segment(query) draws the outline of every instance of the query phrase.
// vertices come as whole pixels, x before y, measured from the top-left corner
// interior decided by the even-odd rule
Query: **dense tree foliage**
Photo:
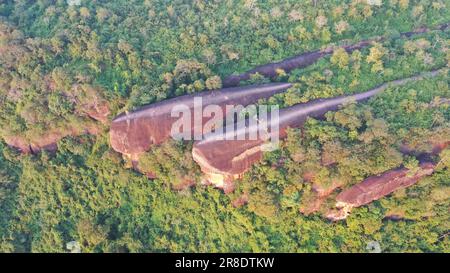
[[[432,157],[439,164],[435,173],[413,186],[357,209],[344,221],[331,223],[320,215],[333,206],[337,188],[346,188],[366,178],[403,165],[412,169],[417,165],[419,153],[431,151],[434,144],[450,142],[449,31],[434,31],[401,40],[398,33],[424,26],[433,26],[450,21],[449,2],[442,0],[388,0],[374,6],[363,0],[325,1],[226,0],[222,1],[153,0],[77,1],[50,0],[20,1],[5,0],[0,2],[0,137],[5,140],[17,138],[29,141],[38,140],[55,131],[65,132],[56,152],[43,152],[33,155],[19,153],[4,142],[0,142],[0,252],[67,252],[66,243],[77,241],[83,252],[181,252],[185,251],[304,252],[364,252],[369,242],[378,241],[383,251],[450,252],[450,155],[448,149]],[[146,153],[139,160],[139,168],[146,176],[133,170],[131,163],[109,147],[107,129],[108,119],[123,111],[174,96],[220,88],[224,77],[308,51],[350,43],[377,36],[389,37],[351,53],[339,50],[309,67],[285,73],[279,70],[277,81],[288,81],[295,85],[287,91],[268,99],[267,103],[287,106],[312,100],[365,91],[391,80],[408,77],[426,71],[441,69],[440,76],[389,89],[366,103],[350,104],[320,120],[310,119],[303,128],[290,130],[280,149],[264,155],[264,160],[255,166],[238,181],[236,192],[226,195],[216,189],[202,184],[200,170],[190,156],[191,143],[169,142]],[[259,75],[254,75],[244,84],[270,81]],[[331,191],[316,209],[319,191]],[[233,206],[242,195],[248,199],[248,204],[240,207]],[[416,152],[407,155],[401,153],[403,146]],[[103,104],[109,111],[96,111]],[[73,134],[87,129],[91,134]]]

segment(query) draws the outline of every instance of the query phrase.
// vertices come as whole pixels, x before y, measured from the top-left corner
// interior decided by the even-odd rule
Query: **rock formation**
[[[242,81],[249,80],[252,75],[257,73],[268,78],[274,78],[278,75],[278,71],[282,70],[287,73],[295,69],[307,67],[320,59],[333,53],[335,49],[333,48],[325,48],[327,49],[307,52],[278,62],[262,65],[238,75],[232,75],[224,79],[223,84],[226,87],[237,86]],[[424,33],[435,30],[444,30],[448,28],[449,22],[432,28],[421,27],[410,32],[405,32],[400,34],[400,38],[409,38],[415,35]],[[383,41],[387,39],[387,37],[378,37],[363,41],[350,45],[340,47],[344,48],[349,54],[355,50],[364,48],[376,41]]]
[[[431,162],[422,162],[416,170],[410,170],[404,167],[388,171],[378,176],[370,177],[359,183],[341,192],[336,198],[336,210],[330,212],[325,216],[329,219],[335,221],[345,219],[348,215],[352,208],[364,205],[388,195],[393,192],[399,189],[408,187],[416,183],[424,177],[432,174],[436,165]]]
[[[221,107],[223,112],[226,112],[225,105],[248,105],[256,102],[260,99],[267,98],[275,94],[282,92],[291,87],[290,83],[273,83],[263,85],[222,89],[182,96],[170,99],[149,105],[130,113],[124,113],[118,116],[112,121],[110,133],[110,142],[113,149],[123,154],[134,158],[144,152],[149,150],[152,145],[160,144],[170,138],[172,126],[179,118],[170,116],[172,111],[176,106],[184,105],[188,107],[192,113],[194,106],[194,97],[201,98],[203,107],[210,105],[217,105]],[[191,128],[192,132],[199,130],[201,133],[202,128],[195,128],[196,124],[194,122]],[[210,118],[202,118],[201,126],[203,126]]]
[[[44,133],[34,133],[29,131],[21,135],[7,135],[3,136],[4,141],[10,146],[17,149],[23,153],[37,153],[42,150],[46,150],[52,152],[56,151],[57,147],[57,142],[63,138],[69,136],[78,136],[84,134],[89,134],[93,135],[98,133],[101,127],[99,123],[107,124],[110,111],[109,103],[101,97],[101,91],[88,84],[75,84],[63,94],[75,105],[74,114],[78,117],[90,117],[82,123],[82,126],[68,122],[57,128],[47,128]],[[48,89],[56,91],[51,79],[47,79],[48,83]],[[29,135],[33,135],[31,138]]]
[[[224,138],[218,138],[214,135],[210,136],[206,136],[204,140],[195,142],[192,153],[194,160],[199,164],[207,179],[219,188],[228,187],[232,180],[238,178],[249,169],[252,165],[261,160],[264,145],[266,145],[271,133],[264,135],[258,134],[258,138],[254,140],[249,140],[248,134],[259,131],[258,127],[261,123],[253,123],[252,125],[230,133],[226,133]],[[351,101],[360,102],[376,95],[391,86],[397,86],[405,84],[409,82],[437,75],[440,71],[433,71],[408,78],[396,80],[388,83],[383,84],[369,91],[349,96],[341,96],[333,98],[316,100],[303,104],[299,104],[280,110],[278,120],[273,121],[269,118],[267,127],[274,128],[273,123],[277,123],[279,130],[278,134],[280,139],[286,137],[286,129],[289,127],[293,128],[302,126],[308,117],[318,118],[323,117],[326,112],[336,110],[345,103]]]

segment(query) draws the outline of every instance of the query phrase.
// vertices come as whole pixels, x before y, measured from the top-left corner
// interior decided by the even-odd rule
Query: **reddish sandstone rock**
[[[96,135],[99,130],[96,126],[91,124],[87,127],[83,129],[71,128],[65,128],[53,129],[39,136],[32,139],[28,139],[24,137],[20,136],[8,136],[4,137],[5,142],[10,146],[19,150],[23,153],[37,153],[43,150],[54,152],[57,148],[57,142],[63,138],[69,136],[76,136],[84,134],[89,134]]]
[[[265,142],[261,140],[250,141],[246,140],[237,140],[235,141],[229,141],[229,145],[225,144],[226,140],[219,143],[211,141],[212,142],[200,142],[194,145],[192,152],[194,160],[200,165],[202,172],[214,178],[210,179],[213,184],[220,184],[222,181],[237,178],[252,166],[254,163],[259,161],[262,157],[261,145]],[[217,177],[217,182],[215,177]]]
[[[320,59],[333,53],[335,49],[330,47],[320,50],[308,52],[277,62],[262,65],[238,75],[232,75],[223,80],[223,84],[225,87],[236,86],[242,81],[249,80],[253,74],[257,73],[268,78],[274,78],[278,76],[278,71],[283,71],[287,73],[294,69],[303,68],[315,63]],[[354,44],[342,46],[341,48],[345,49],[349,53],[366,47],[377,41],[383,41],[388,37],[376,37],[371,39],[358,42]],[[407,38],[434,30],[444,30],[448,28],[449,24],[444,24],[431,28],[421,27],[409,32],[400,33],[400,37]]]
[[[233,200],[232,203],[233,207],[238,208],[242,206],[243,206],[248,203],[249,196],[247,196],[249,195],[245,193],[243,194],[239,197]]]
[[[358,207],[379,199],[401,188],[405,188],[414,184],[424,177],[432,174],[434,170],[435,165],[430,162],[420,163],[420,168],[415,173],[405,168],[400,168],[386,172],[379,176],[370,177],[362,182],[357,184],[342,192],[335,198],[337,202],[348,204],[354,207]]]
[[[225,179],[233,179],[239,177],[249,169],[257,162],[261,160],[264,148],[270,138],[271,134],[277,134],[280,139],[286,137],[286,129],[290,127],[295,128],[302,126],[308,117],[321,118],[329,111],[334,111],[348,101],[354,101],[358,102],[363,101],[381,92],[390,86],[395,86],[402,85],[411,81],[423,79],[426,76],[434,76],[439,74],[439,70],[408,78],[396,80],[388,83],[383,84],[369,91],[349,96],[342,96],[326,99],[320,99],[282,109],[279,112],[279,119],[274,119],[268,118],[267,124],[267,132],[261,135],[259,130],[260,122],[254,122],[248,126],[231,132],[227,132],[224,137],[218,137],[214,135],[207,135],[204,140],[198,141],[194,144],[192,152],[193,158],[200,166],[205,175],[209,177],[214,177],[212,184],[221,185]],[[257,131],[257,139],[250,140],[249,136]],[[279,127],[278,131],[272,132],[268,129]]]
[[[171,117],[171,113],[175,106],[186,105],[193,113],[194,105],[194,97],[202,98],[203,107],[210,105],[219,105],[225,115],[225,105],[241,105],[245,106],[254,103],[260,99],[269,97],[275,94],[282,92],[292,86],[288,83],[273,83],[263,85],[216,90],[178,97],[149,105],[133,112],[121,114],[112,121],[110,135],[110,140],[112,148],[118,152],[127,155],[137,155],[149,150],[152,145],[159,144],[169,139],[172,126],[180,117]],[[201,133],[204,124],[212,118],[203,118],[199,124],[202,128],[197,128],[192,117],[191,129],[192,133],[197,132]]]
[[[88,103],[81,105],[82,111],[88,115],[89,117],[102,123],[105,124],[108,122],[108,117],[110,113],[109,107],[106,101],[102,101],[94,100],[90,103]]]
[[[315,183],[311,186],[314,192],[314,196],[311,201],[307,206],[300,208],[300,212],[306,215],[309,215],[318,211],[319,211],[322,205],[336,189],[342,186],[343,182],[340,180],[334,179],[336,180],[333,180],[330,186],[326,187],[320,186]]]
[[[450,140],[448,140],[450,136],[448,131],[443,131],[442,136],[438,139],[427,139],[419,143],[420,148],[415,145],[411,145],[407,143],[402,143],[398,149],[404,154],[410,155],[414,155],[419,157],[429,155],[436,155],[438,154],[449,146],[450,146]]]
[[[406,168],[399,168],[388,171],[378,176],[373,176],[366,179],[362,182],[355,185],[341,192],[336,198],[336,206],[337,210],[328,213],[327,218],[334,220],[346,219],[352,208],[362,206],[376,200],[388,195],[397,190],[408,187],[416,183],[421,179],[432,174],[434,172],[435,164],[431,162],[422,162],[417,170],[409,170]]]

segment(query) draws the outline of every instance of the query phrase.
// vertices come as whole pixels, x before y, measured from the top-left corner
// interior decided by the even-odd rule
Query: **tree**
[[[338,67],[342,69],[347,68],[349,63],[350,57],[344,48],[339,48],[333,52],[333,54],[331,58],[331,63],[338,66]]]

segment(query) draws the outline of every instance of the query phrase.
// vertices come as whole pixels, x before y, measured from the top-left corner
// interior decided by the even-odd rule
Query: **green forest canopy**
[[[348,106],[335,113],[329,113],[325,120],[309,120],[302,130],[292,130],[280,150],[270,153],[240,180],[236,192],[227,196],[218,190],[200,185],[198,166],[189,161],[190,144],[168,143],[146,154],[147,163],[160,177],[152,181],[127,167],[127,162],[109,148],[107,126],[90,118],[84,107],[93,96],[105,101],[111,110],[111,117],[125,110],[171,97],[221,87],[220,78],[311,50],[382,35],[392,38],[351,54],[339,50],[310,67],[279,75],[279,81],[289,81],[295,85],[289,91],[271,98],[268,102],[286,106],[315,99],[365,91],[387,81],[450,66],[449,31],[436,31],[406,39],[395,39],[399,33],[423,26],[433,26],[450,21],[449,1],[383,0],[381,6],[372,6],[363,1],[313,1],[221,1],[121,1],[82,1],[78,6],[59,0],[19,1],[5,0],[0,5],[0,137],[20,136],[32,141],[51,130],[65,130],[99,126],[97,135],[69,136],[59,141],[57,153],[21,154],[1,142],[0,161],[0,252],[65,252],[67,242],[78,241],[83,252],[242,252],[364,252],[369,241],[379,241],[384,252],[450,252],[450,240],[447,235],[450,228],[450,158],[447,150],[435,158],[442,163],[437,171],[414,186],[357,209],[344,221],[333,223],[316,214],[306,216],[300,213],[314,198],[310,183],[302,179],[306,171],[313,171],[318,174],[313,182],[325,187],[335,178],[343,179],[346,187],[400,165],[413,166],[416,159],[399,153],[399,144],[406,143],[420,152],[428,149],[424,140],[449,141],[450,113],[448,105],[439,103],[441,99],[450,98],[448,70],[439,77],[389,89],[367,103]],[[197,186],[180,191],[171,189],[182,172],[197,176]],[[249,193],[249,204],[236,209],[231,203],[244,192]],[[323,157],[338,163],[323,167]],[[256,77],[245,84],[264,82],[268,80]],[[401,215],[401,220],[389,220],[388,215]],[[272,167],[282,160],[285,164],[278,168]],[[333,195],[323,209],[332,205]]]

